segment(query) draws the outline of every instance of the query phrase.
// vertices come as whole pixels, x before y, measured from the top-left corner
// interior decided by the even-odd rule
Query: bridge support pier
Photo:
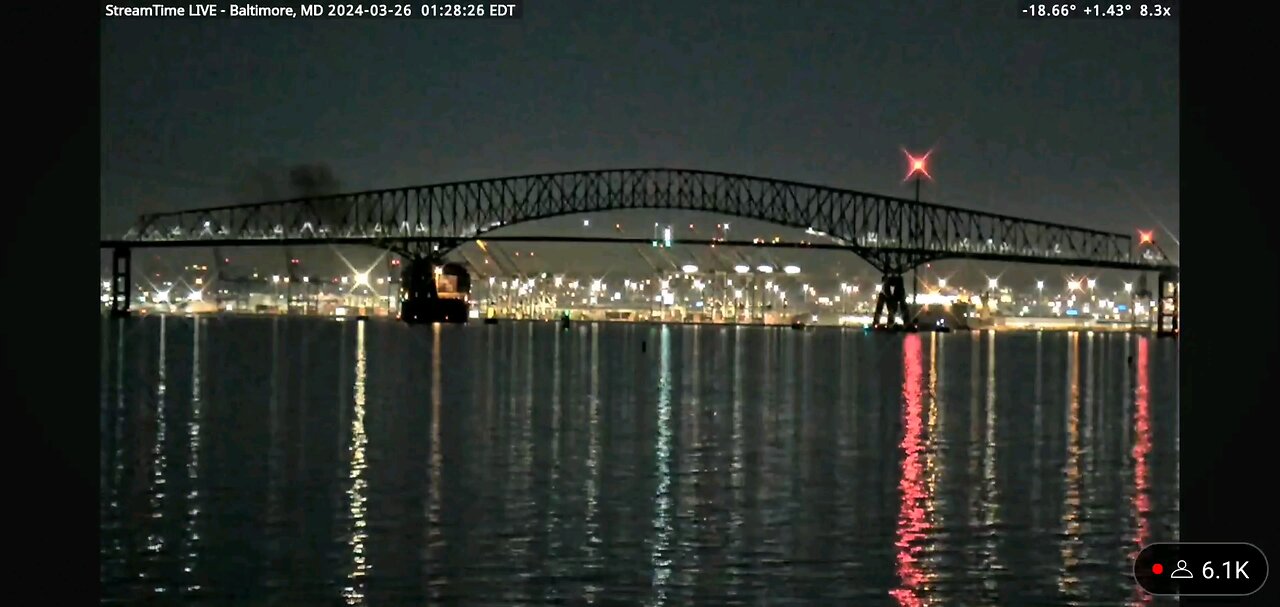
[[[1177,336],[1179,332],[1179,290],[1180,284],[1177,276],[1166,272],[1160,272],[1158,284],[1159,288],[1157,304],[1157,323],[1156,328],[1157,336]]]
[[[896,318],[900,318],[904,327],[910,323],[905,284],[903,277],[900,273],[886,273],[883,278],[881,289],[876,298],[876,305],[873,318],[873,328],[890,328],[894,326]],[[883,324],[881,320],[882,313],[886,313]]]
[[[452,323],[467,323],[469,308],[466,297],[469,290],[469,274],[458,264],[442,264],[442,259],[429,257],[415,257],[408,260],[401,275],[400,319],[409,324],[418,324],[443,322]],[[452,287],[443,293],[438,283],[448,281]]]
[[[131,249],[127,247],[118,247],[113,250],[112,263],[111,302],[111,316],[128,316],[131,296]]]

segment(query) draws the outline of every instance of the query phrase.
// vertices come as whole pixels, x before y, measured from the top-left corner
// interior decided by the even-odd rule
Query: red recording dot
[[[1152,566],[1152,570],[1154,574],[1159,575],[1163,572],[1163,565],[1157,563]]]

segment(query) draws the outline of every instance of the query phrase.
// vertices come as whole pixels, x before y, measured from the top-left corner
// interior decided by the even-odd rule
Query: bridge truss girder
[[[1166,264],[1163,256],[1140,258],[1130,236],[821,186],[723,173],[670,169],[624,169],[518,176],[143,215],[121,240],[147,243],[181,241],[193,246],[213,245],[221,241],[257,241],[324,242],[334,239],[360,239],[410,257],[439,255],[460,244],[513,224],[573,214],[632,209],[664,209],[710,212],[808,230],[860,254],[884,273],[900,272],[932,259],[980,256],[1057,263],[1067,259],[1109,264]],[[414,239],[435,239],[436,243],[420,244]]]

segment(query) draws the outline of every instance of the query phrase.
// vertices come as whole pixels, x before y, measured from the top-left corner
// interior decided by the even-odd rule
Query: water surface
[[[879,335],[853,330],[582,324],[562,332],[554,323],[413,327],[390,322],[341,322],[312,319],[157,317],[103,320],[101,405],[101,570],[104,604],[170,600],[192,605],[662,604],[673,605],[1116,605],[1150,603],[1132,584],[1129,559],[1143,544],[1177,538],[1177,342],[1131,335],[1075,333]]]

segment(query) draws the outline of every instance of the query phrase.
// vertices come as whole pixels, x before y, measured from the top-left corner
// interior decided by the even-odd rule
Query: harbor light
[[[736,265],[734,268],[735,272],[741,274],[746,274],[750,272],[750,268],[745,265]]]
[[[793,265],[789,265],[782,268],[786,274],[798,274],[801,270],[799,266]]]
[[[687,264],[682,266],[682,271],[686,273],[695,273],[699,270],[698,266],[691,264]]]
[[[770,265],[761,265],[757,267],[758,271],[762,273],[772,273],[773,269]]]

